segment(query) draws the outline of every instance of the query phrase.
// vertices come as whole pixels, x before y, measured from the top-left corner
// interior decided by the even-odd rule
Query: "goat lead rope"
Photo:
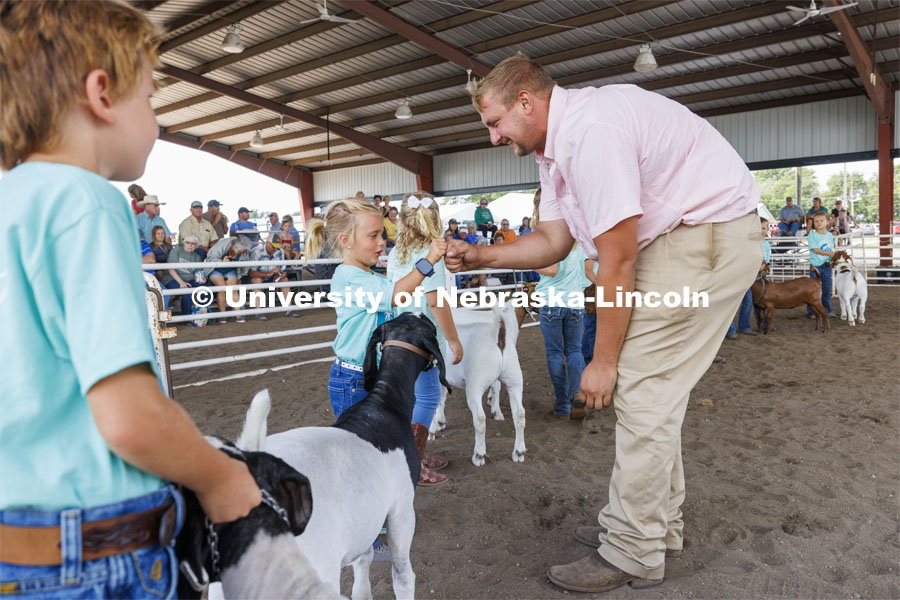
[[[262,502],[274,510],[279,517],[290,527],[290,522],[286,510],[281,506],[276,501],[267,490],[260,488],[262,498]]]
[[[220,563],[220,557],[218,549],[218,537],[213,524],[207,516],[205,520],[209,545],[211,553],[211,559],[212,573],[210,574],[212,578],[218,578]]]

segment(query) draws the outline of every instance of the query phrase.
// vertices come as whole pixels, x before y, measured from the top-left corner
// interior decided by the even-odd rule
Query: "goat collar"
[[[215,524],[205,517],[205,524],[207,532],[207,541],[209,545],[212,573],[208,574],[201,566],[201,578],[196,575],[186,561],[182,561],[180,567],[182,571],[195,591],[202,591],[209,582],[220,580],[220,556],[218,546],[218,535]],[[268,506],[290,527],[290,523],[287,513],[267,490],[260,488],[262,503]]]
[[[425,358],[430,363],[434,360],[433,356],[422,349],[412,344],[398,340],[388,340],[381,343],[382,348],[393,346],[405,349],[415,353]]]

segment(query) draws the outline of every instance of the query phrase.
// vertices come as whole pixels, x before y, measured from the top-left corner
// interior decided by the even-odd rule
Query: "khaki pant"
[[[681,449],[681,427],[691,391],[713,361],[743,295],[751,285],[762,260],[763,248],[758,216],[753,213],[730,222],[692,226],[681,225],[668,234],[659,237],[639,253],[635,268],[635,289],[641,293],[675,291],[708,292],[708,308],[634,307],[617,365],[618,378],[613,400],[617,417],[616,434],[616,457],[609,488],[609,502],[597,518],[607,532],[601,536],[600,556],[627,573],[644,578],[663,578],[665,548],[682,549],[684,482]]]

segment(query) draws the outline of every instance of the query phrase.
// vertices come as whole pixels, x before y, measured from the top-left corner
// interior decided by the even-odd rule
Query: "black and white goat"
[[[180,559],[179,598],[200,598],[204,587],[210,581],[221,581],[221,590],[215,582],[210,589],[210,597],[224,594],[226,598],[256,598],[335,599],[339,596],[328,586],[323,584],[295,543],[295,536],[301,534],[309,521],[313,506],[309,480],[280,459],[263,452],[243,451],[224,439],[210,436],[206,440],[227,454],[246,463],[262,492],[263,502],[245,517],[231,522],[213,525],[206,517],[195,495],[189,490],[183,490],[186,510],[184,525],[176,541],[176,553]]]
[[[321,579],[339,594],[341,567],[353,565],[354,582],[351,594],[354,600],[371,598],[369,571],[373,558],[372,544],[386,520],[388,544],[391,551],[393,588],[396,598],[413,599],[415,579],[409,554],[415,528],[414,493],[420,470],[420,459],[410,426],[414,402],[414,384],[420,372],[438,364],[441,382],[446,386],[444,361],[438,346],[435,327],[429,319],[406,312],[378,327],[369,342],[364,363],[364,385],[369,394],[364,400],[346,409],[333,426],[299,428],[265,437],[265,423],[269,408],[268,392],[262,392],[255,397],[248,414],[248,431],[258,431],[256,438],[244,440],[249,447],[270,452],[309,477],[317,506],[303,533],[297,537],[297,543]],[[377,361],[379,346],[381,350],[380,366]]]

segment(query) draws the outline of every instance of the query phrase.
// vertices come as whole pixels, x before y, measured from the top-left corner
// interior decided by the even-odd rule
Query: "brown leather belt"
[[[177,518],[177,507],[171,499],[163,505],[151,510],[95,521],[81,523],[82,561],[92,560],[133,551],[156,544],[168,545],[174,537]],[[28,566],[45,566],[60,565],[62,561],[60,525],[41,527],[17,526],[0,524],[0,562]]]

